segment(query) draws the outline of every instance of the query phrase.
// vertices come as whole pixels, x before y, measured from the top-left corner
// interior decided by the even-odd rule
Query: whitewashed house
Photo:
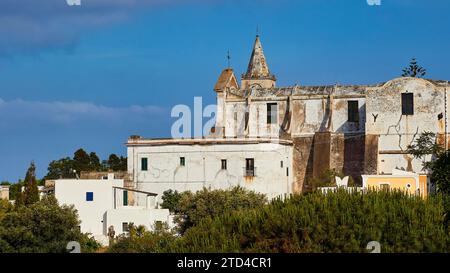
[[[114,179],[114,174],[110,174],[106,179],[65,179],[55,180],[55,196],[61,205],[74,205],[78,212],[79,218],[81,222],[80,228],[82,232],[92,234],[96,240],[107,246],[109,232],[112,227],[116,236],[127,232],[128,224],[143,225],[149,230],[153,229],[156,221],[172,224],[169,218],[169,210],[165,209],[157,209],[155,202],[155,198],[156,194],[124,188],[124,183],[123,179]],[[144,206],[128,206],[128,196],[133,190],[134,196],[142,196],[140,200],[145,200]]]

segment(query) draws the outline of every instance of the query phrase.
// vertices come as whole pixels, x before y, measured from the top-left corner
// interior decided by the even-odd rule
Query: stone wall
[[[313,136],[309,137],[304,137],[294,138],[293,141],[294,148],[293,151],[293,165],[294,179],[292,188],[294,193],[299,193],[305,190],[308,190],[308,186],[305,182],[308,178],[312,177],[313,171],[313,163],[314,153]]]

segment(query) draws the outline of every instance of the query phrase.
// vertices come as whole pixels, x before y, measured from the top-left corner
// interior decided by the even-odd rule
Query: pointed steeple
[[[244,88],[254,83],[258,84],[265,88],[274,87],[276,79],[275,76],[270,73],[260,40],[259,35],[257,35],[253,48],[252,54],[249,62],[247,72],[242,75],[243,86]]]

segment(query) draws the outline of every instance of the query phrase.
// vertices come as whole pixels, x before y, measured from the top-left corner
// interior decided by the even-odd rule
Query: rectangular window
[[[94,197],[93,193],[94,192],[86,192],[86,201],[93,201],[93,195]]]
[[[402,98],[401,96],[402,104],[402,115],[414,115],[414,100],[413,93],[402,93]]]
[[[221,169],[223,170],[227,170],[227,160],[226,159],[222,159],[221,162]]]
[[[283,162],[284,161],[280,161],[280,167],[283,168],[283,164],[284,166]]]
[[[359,108],[358,101],[348,101],[348,122],[359,122]]]
[[[124,233],[129,232],[129,226],[127,222],[123,222],[122,225],[122,232]]]
[[[289,168],[286,168],[286,176],[289,176]]]
[[[123,193],[123,204],[124,206],[128,206],[128,191],[124,190]]]
[[[251,177],[255,176],[255,172],[254,159],[252,158],[247,158],[246,161],[245,171],[244,175],[246,176],[250,176]]]
[[[180,157],[180,166],[185,166],[185,157]]]
[[[277,122],[277,103],[268,103],[267,106],[267,124],[276,124]]]
[[[246,111],[244,117],[245,121],[244,119],[244,129],[247,129],[248,128],[249,118],[249,113],[250,112]]]
[[[146,158],[141,158],[141,170],[143,171],[147,171],[148,169],[148,159]]]

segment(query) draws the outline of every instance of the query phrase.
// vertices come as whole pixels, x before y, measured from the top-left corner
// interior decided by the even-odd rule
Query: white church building
[[[449,117],[448,95],[450,88],[449,81],[443,81],[404,77],[373,85],[352,85],[300,86],[276,87],[276,77],[270,72],[258,35],[253,48],[247,71],[242,75],[240,85],[231,67],[224,69],[214,88],[217,96],[216,121],[210,135],[200,138],[147,139],[140,136],[132,136],[127,140],[128,171],[135,189],[157,193],[157,204],[163,192],[169,189],[180,191],[196,191],[203,188],[222,189],[238,186],[266,194],[270,198],[311,190],[310,179],[318,177],[326,170],[333,169],[350,177],[358,184],[362,185],[361,175],[388,175],[395,169],[418,173],[422,172],[421,161],[406,153],[407,146],[424,131],[436,132],[438,143],[448,148],[449,137],[447,121]],[[136,197],[137,203],[141,204],[146,201]]]

